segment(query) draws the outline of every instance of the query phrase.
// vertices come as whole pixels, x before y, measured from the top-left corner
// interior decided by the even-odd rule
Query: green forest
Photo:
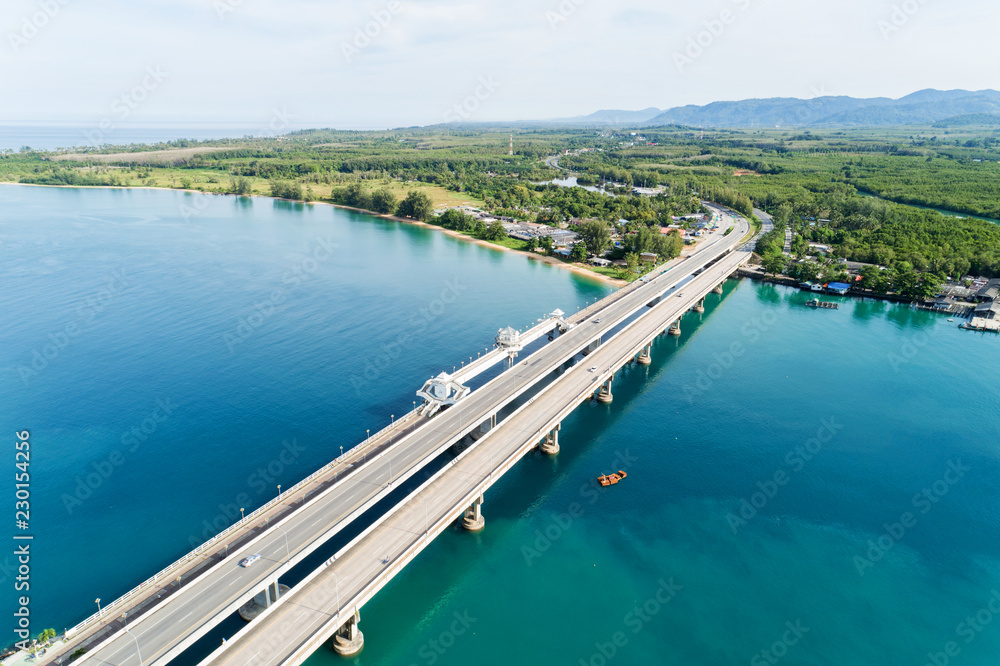
[[[234,195],[260,194],[305,201],[322,201],[435,222],[434,210],[469,205],[506,217],[555,225],[582,221],[621,226],[631,250],[675,252],[660,239],[659,228],[701,208],[701,199],[719,202],[749,216],[759,207],[796,232],[800,251],[807,241],[832,245],[832,257],[879,265],[898,273],[958,278],[965,274],[1000,275],[1000,225],[960,214],[1000,219],[1000,131],[991,126],[956,127],[800,131],[796,130],[704,131],[681,127],[646,129],[491,127],[472,129],[436,127],[374,132],[311,130],[273,138],[115,146],[44,152],[28,148],[0,153],[0,181],[43,185],[168,187]],[[461,221],[450,218],[442,225],[510,246],[496,229],[463,229]],[[592,188],[558,186],[551,180],[572,177]],[[514,155],[508,155],[509,135],[514,134]],[[586,246],[591,253],[603,245],[593,241]],[[926,207],[953,211],[946,216]]]

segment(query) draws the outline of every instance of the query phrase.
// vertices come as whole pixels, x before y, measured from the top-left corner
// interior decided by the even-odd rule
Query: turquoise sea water
[[[585,404],[563,425],[559,457],[529,456],[485,497],[486,530],[476,536],[454,529],[443,535],[361,613],[367,647],[353,662],[361,664],[923,664],[928,663],[995,664],[1000,650],[1000,621],[988,607],[1000,584],[997,465],[1000,422],[1000,337],[960,331],[943,317],[890,304],[843,299],[837,312],[805,308],[806,295],[773,286],[731,281],[703,315],[686,315],[683,337],[658,340],[650,368],[631,367],[616,379],[614,404]],[[410,407],[421,381],[485,348],[500,325],[523,326],[556,307],[571,311],[607,289],[563,271],[419,229],[331,209],[218,197],[202,202],[183,193],[3,187],[0,191],[0,298],[4,304],[0,356],[0,420],[5,431],[32,429],[35,627],[69,626],[178,556],[213,523],[223,525],[241,493],[257,506],[360,438]],[[4,614],[14,609],[13,575],[1,556],[0,605]],[[266,469],[291,439],[305,450],[275,474]],[[630,476],[614,488],[596,489],[593,477],[623,467]],[[320,650],[310,664],[345,663],[328,650]],[[459,292],[451,306],[436,302],[447,288]]]

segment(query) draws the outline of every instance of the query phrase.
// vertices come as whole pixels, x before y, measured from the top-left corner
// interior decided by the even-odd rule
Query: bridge
[[[483,494],[518,460],[536,447],[548,455],[559,452],[558,434],[561,421],[585,400],[612,401],[614,375],[626,363],[650,364],[653,339],[662,334],[680,334],[681,317],[690,309],[703,311],[705,298],[750,258],[750,250],[738,247],[750,228],[747,220],[720,209],[724,222],[693,256],[676,259],[656,268],[648,276],[569,317],[557,310],[527,331],[500,330],[494,350],[454,372],[429,379],[418,392],[425,402],[248,516],[239,516],[232,526],[69,631],[61,644],[41,661],[64,663],[75,653],[77,662],[143,666],[168,663],[240,608],[256,618],[204,660],[203,664],[297,665],[331,637],[338,652],[347,655],[360,651],[364,638],[359,628],[360,608],[457,518],[471,531],[484,527]],[[373,522],[334,555],[286,592],[279,579],[438,457],[471,434],[473,443]],[[468,387],[470,380],[502,361],[510,367],[474,390]],[[240,558],[260,552],[262,559],[247,569],[236,565]],[[518,356],[539,340],[544,343],[521,361]]]

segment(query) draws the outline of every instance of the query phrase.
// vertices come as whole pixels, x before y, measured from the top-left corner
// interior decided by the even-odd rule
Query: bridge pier
[[[652,343],[650,343],[641,351],[637,359],[637,363],[641,365],[650,365],[652,361],[651,360],[651,349]]]
[[[364,641],[363,633],[358,628],[358,624],[360,620],[360,615],[358,611],[355,612],[345,625],[342,626],[335,635],[333,648],[339,655],[347,657],[352,656],[360,652],[363,647]]]
[[[265,608],[278,601],[281,593],[280,586],[277,579],[268,583],[265,589]]]
[[[496,427],[497,421],[497,415],[494,413],[489,420],[482,423],[476,428],[469,433],[474,440],[478,440]]]
[[[671,324],[668,331],[669,335],[676,336],[681,336],[680,320],[678,319]]]
[[[466,530],[474,532],[482,530],[485,525],[485,520],[481,511],[481,507],[484,499],[481,494],[466,511],[462,521],[462,525]]]
[[[724,283],[720,283],[720,284],[716,286],[713,290],[714,293],[721,295],[723,294],[723,289]]]
[[[253,620],[262,613],[272,604],[276,602],[281,596],[289,591],[289,587],[280,583],[276,580],[267,583],[266,587],[238,609],[238,613],[244,621],[249,622]]]
[[[562,424],[557,424],[553,430],[546,435],[545,439],[541,445],[540,450],[543,454],[550,455],[555,455],[559,453],[560,449],[558,441],[558,433]]]
[[[597,400],[602,403],[610,403],[613,401],[613,397],[611,387],[614,377],[613,373],[610,378],[602,385],[597,394]]]
[[[705,299],[703,298],[698,301],[698,303],[693,307],[694,312],[699,313],[705,313]]]

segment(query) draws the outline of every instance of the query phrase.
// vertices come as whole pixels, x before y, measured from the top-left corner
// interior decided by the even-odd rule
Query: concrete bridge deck
[[[691,276],[730,252],[744,231],[715,239],[688,260],[676,260],[661,268],[649,281],[624,288],[568,320],[575,326],[531,356],[531,361],[496,377],[459,404],[429,420],[411,413],[399,424],[348,453],[262,509],[258,515],[195,551],[185,559],[190,563],[200,559],[211,564],[192,580],[154,577],[148,588],[117,602],[102,618],[92,618],[76,629],[78,639],[92,639],[92,648],[78,663],[89,661],[117,664],[164,663],[180,653],[264,587],[271,583],[390,492],[393,486],[421,469],[433,458],[479,426],[582,350],[593,345],[600,354],[608,345],[596,347],[600,339],[679,285],[693,282]],[[153,592],[167,597],[137,618],[130,611],[128,632],[120,625],[119,614],[153,599]],[[716,272],[704,271],[705,294],[729,274],[721,268]],[[257,551],[264,557],[249,570],[236,567],[238,559]],[[64,659],[82,640],[74,640],[63,649],[46,656],[43,662]],[[252,530],[249,541],[231,541],[244,546],[224,548],[233,537]],[[590,373],[590,380],[604,382],[608,373]],[[693,292],[674,308],[686,310]],[[647,313],[627,326],[640,321],[652,322]],[[665,301],[651,310],[662,313]],[[219,561],[227,550],[228,560]],[[599,313],[596,319],[583,319]]]
[[[664,332],[665,323],[675,321],[750,257],[742,251],[696,278],[683,287],[691,298],[662,300],[647,316],[639,319],[564,374],[559,382],[548,387],[481,440],[480,445],[467,451],[406,498],[283,599],[266,614],[204,660],[201,666],[293,666],[301,663],[348,622],[356,623],[362,606],[442,532],[481,498],[482,494],[582,402],[591,398],[602,384]],[[595,364],[603,372],[589,372]]]

